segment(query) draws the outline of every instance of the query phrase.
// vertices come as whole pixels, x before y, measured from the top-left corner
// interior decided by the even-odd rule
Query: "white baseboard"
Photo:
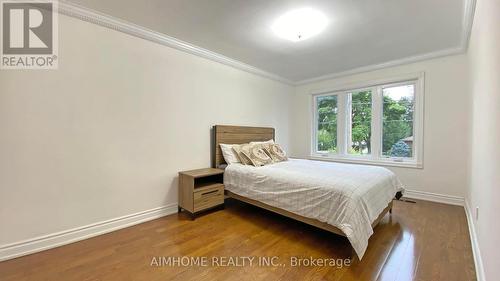
[[[475,229],[474,222],[474,216],[470,207],[468,200],[465,200],[465,209],[469,230],[474,259],[476,274],[478,281],[486,281],[485,276],[484,269],[479,247],[477,234]]]
[[[55,233],[34,238],[6,245],[0,245],[0,261],[6,260],[30,254],[57,247],[79,241],[96,236],[131,226],[165,216],[177,212],[177,204],[171,204],[164,206],[116,218],[88,225]]]
[[[464,206],[465,201],[463,197],[449,195],[439,194],[429,192],[414,190],[410,190],[406,189],[404,193],[404,197],[413,199],[417,199],[422,200],[434,202],[448,204],[453,205]]]

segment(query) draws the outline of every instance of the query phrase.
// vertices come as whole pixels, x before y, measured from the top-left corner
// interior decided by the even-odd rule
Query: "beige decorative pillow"
[[[270,145],[275,143],[273,139],[269,139],[271,140],[263,141],[257,141],[251,142],[248,144],[253,145],[262,145],[263,147],[266,151],[266,154],[269,149],[270,149]]]
[[[241,147],[241,151],[244,156],[248,158],[251,162],[251,164],[257,167],[262,166],[269,164],[270,164],[274,161],[272,159],[266,152],[263,144],[247,144],[249,145],[244,145]]]
[[[233,145],[232,148],[235,153],[239,158],[242,164],[249,165],[253,165],[250,159],[243,153],[242,148],[246,146],[249,146],[249,144],[243,144],[239,145]]]
[[[287,161],[288,159],[285,152],[281,147],[279,144],[270,144],[269,146],[265,148],[270,157],[272,158],[273,162],[276,162]]]
[[[273,139],[269,139],[271,140],[263,141],[255,141],[249,143],[251,144],[273,144],[275,143]]]

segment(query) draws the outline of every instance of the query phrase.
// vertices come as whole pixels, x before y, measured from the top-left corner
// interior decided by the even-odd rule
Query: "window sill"
[[[350,157],[344,157],[328,155],[311,155],[308,159],[314,160],[334,162],[348,163],[357,164],[362,164],[382,166],[386,166],[399,167],[409,168],[422,169],[423,167],[422,163],[420,163],[413,161],[405,161],[401,162],[390,159],[385,160],[385,159],[356,158]]]

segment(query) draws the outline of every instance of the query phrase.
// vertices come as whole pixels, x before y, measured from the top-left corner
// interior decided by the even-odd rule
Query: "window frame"
[[[425,74],[419,73],[397,76],[385,79],[358,82],[311,92],[312,104],[312,134],[310,150],[310,158],[317,160],[378,165],[415,168],[423,168],[423,131],[424,110]],[[413,134],[414,140],[412,158],[390,157],[382,155],[383,123],[383,89],[385,88],[409,84],[414,84],[414,90]],[[371,90],[372,97],[371,154],[363,155],[348,154],[348,140],[351,136],[348,132],[348,120],[346,120],[348,111],[348,93],[363,91],[364,90]],[[318,126],[317,97],[326,96],[337,95],[337,153],[317,152],[317,130]]]

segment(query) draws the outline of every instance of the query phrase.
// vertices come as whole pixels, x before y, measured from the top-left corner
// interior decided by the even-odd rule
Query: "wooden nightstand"
[[[213,168],[204,168],[206,169],[201,169],[179,172],[179,198],[178,211],[180,212],[184,209],[190,213],[192,219],[194,219],[196,214],[202,211],[219,206],[224,205],[224,193],[223,176],[224,170]]]

